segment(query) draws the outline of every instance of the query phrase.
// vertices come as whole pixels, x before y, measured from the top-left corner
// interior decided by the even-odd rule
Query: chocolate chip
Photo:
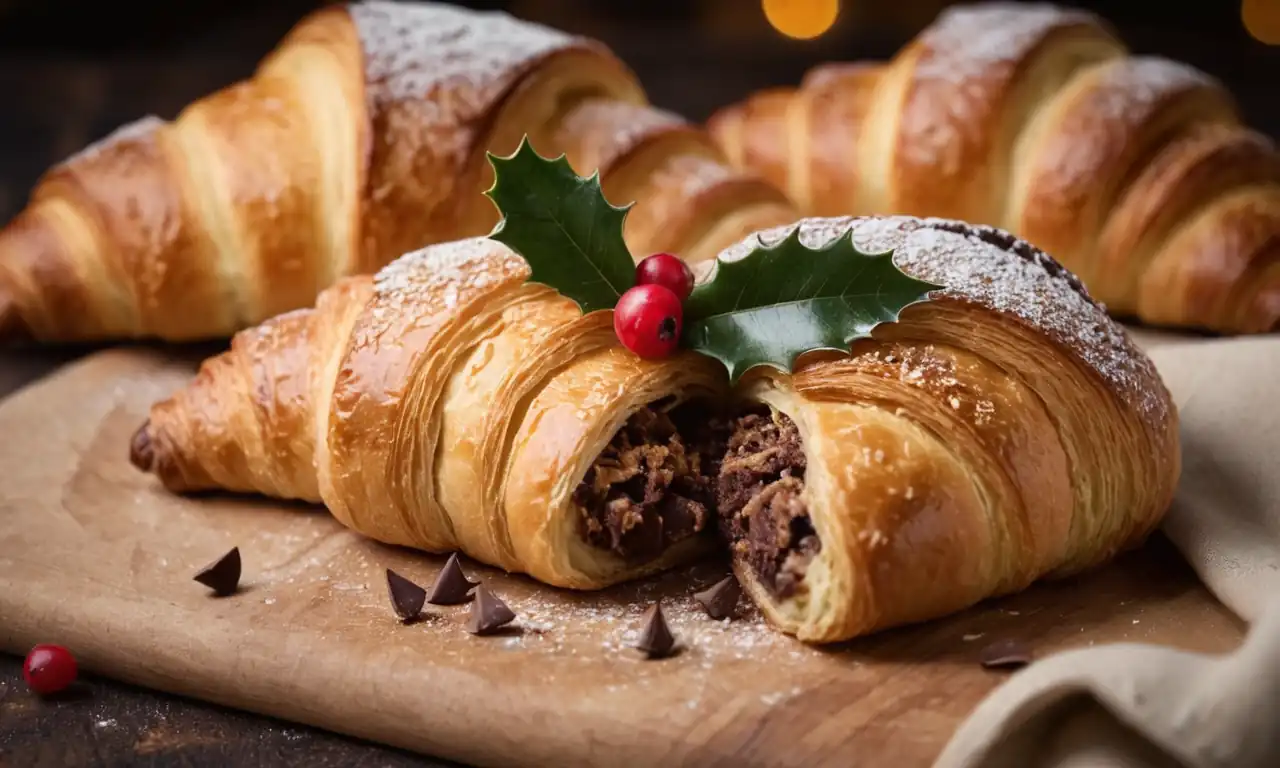
[[[991,669],[995,668],[1012,669],[1023,667],[1032,661],[1031,651],[1023,644],[1015,640],[1003,640],[991,643],[980,652],[980,662],[983,667]]]
[[[655,603],[646,611],[644,619],[645,624],[634,647],[646,654],[649,659],[657,659],[671,655],[676,645],[675,639],[667,623],[659,602]]]
[[[463,572],[457,553],[450,555],[445,565],[437,576],[431,588],[427,601],[434,605],[453,605],[467,602],[472,599],[471,590],[480,582],[471,582]]]
[[[242,568],[241,557],[237,546],[217,560],[199,571],[193,579],[211,589],[216,596],[223,597],[233,594],[238,588]]]
[[[513,621],[516,617],[515,613],[499,598],[495,595],[484,585],[480,584],[475,588],[474,600],[468,625],[468,631],[477,635],[489,634]]]
[[[394,612],[403,622],[408,623],[417,619],[420,615],[426,599],[426,592],[422,587],[387,568],[386,573],[389,595]]]
[[[716,619],[730,618],[734,616],[742,591],[740,586],[735,577],[730,575],[705,590],[695,593],[694,598],[704,609],[711,618]]]

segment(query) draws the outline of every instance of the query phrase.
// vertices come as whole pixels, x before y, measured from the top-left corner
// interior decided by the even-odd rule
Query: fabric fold
[[[1180,410],[1184,463],[1177,497],[1162,527],[1208,588],[1252,628],[1240,649],[1219,657],[1145,644],[1119,644],[1068,651],[1043,659],[1018,673],[984,700],[961,726],[935,763],[936,768],[1069,768],[1102,766],[1120,768],[1247,768],[1280,765],[1280,731],[1274,724],[1280,705],[1280,409],[1272,407],[1274,382],[1280,379],[1280,337],[1152,344],[1150,351]]]

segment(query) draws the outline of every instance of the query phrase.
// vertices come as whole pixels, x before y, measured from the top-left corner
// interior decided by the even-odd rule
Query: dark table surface
[[[47,701],[28,693],[21,677],[22,659],[0,653],[0,766],[18,768],[51,766],[196,766],[306,765],[315,768],[343,766],[445,766],[449,764],[316,730],[87,676],[74,689]]]

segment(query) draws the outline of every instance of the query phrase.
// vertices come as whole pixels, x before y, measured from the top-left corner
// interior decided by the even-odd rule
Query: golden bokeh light
[[[1253,38],[1267,45],[1280,45],[1280,0],[1242,0],[1241,13],[1242,20],[1246,30]]]
[[[762,7],[767,20],[774,29],[788,37],[804,40],[816,38],[826,32],[834,25],[839,12],[839,0],[762,0]]]

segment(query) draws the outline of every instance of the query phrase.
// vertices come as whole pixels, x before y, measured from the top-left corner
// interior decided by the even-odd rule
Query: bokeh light
[[[762,7],[767,20],[773,28],[785,36],[803,40],[816,38],[830,29],[834,24],[839,12],[839,0],[762,0]]]
[[[1267,45],[1280,45],[1280,0],[1242,0],[1241,15],[1246,30],[1255,39]]]

